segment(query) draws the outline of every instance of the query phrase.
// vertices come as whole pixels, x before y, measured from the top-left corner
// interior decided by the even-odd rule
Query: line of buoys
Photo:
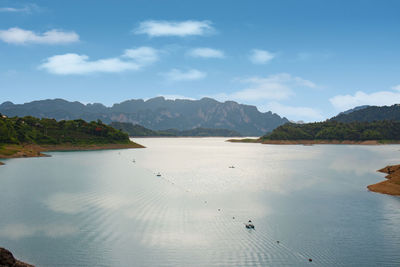
[[[298,252],[296,252],[286,246],[282,244],[281,243],[278,239],[276,242],[277,244],[281,244],[279,245],[284,248],[294,254],[296,254],[302,258],[306,260],[307,258],[305,256]],[[313,261],[312,258],[308,258],[308,261],[311,262]]]
[[[251,220],[249,220],[247,224],[245,222],[244,224],[247,229],[255,230],[255,227]],[[294,253],[292,250],[285,246],[281,244],[282,243],[278,240],[277,239],[276,243],[279,244],[289,251],[290,251],[293,253]],[[175,185],[175,183],[171,181],[166,178],[162,177],[165,180],[169,182],[173,185]],[[305,259],[307,258],[297,252],[298,255]],[[313,262],[313,260],[312,258],[308,258],[308,262]],[[161,174],[159,173],[156,174],[157,177],[161,177]],[[235,168],[233,165],[228,167],[232,169]],[[135,163],[136,162],[134,158],[131,163]],[[236,219],[234,215],[232,218],[234,220]],[[185,190],[186,192],[190,192],[190,190]],[[209,202],[205,201],[203,202],[206,204]],[[221,211],[221,208],[218,208],[218,211]],[[118,155],[121,155],[120,151],[119,153],[118,151]],[[152,171],[148,169],[148,171],[149,171],[151,172]],[[145,167],[144,169],[146,169]]]

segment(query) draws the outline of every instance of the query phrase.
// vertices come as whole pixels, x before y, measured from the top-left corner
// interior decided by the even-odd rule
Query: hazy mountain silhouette
[[[5,102],[0,105],[0,112],[8,116],[24,116],[29,115],[40,118],[42,117],[53,118],[57,120],[68,120],[80,118],[89,121],[100,119],[107,124],[113,121],[122,122],[129,122],[135,124],[139,124],[147,128],[155,130],[173,129],[182,130],[186,130],[200,127],[205,128],[213,128],[234,130],[245,136],[259,136],[271,131],[277,127],[287,122],[287,119],[271,112],[259,112],[255,106],[239,104],[232,101],[227,101],[222,103],[210,98],[203,98],[199,100],[168,100],[163,97],[156,97],[145,101],[141,99],[133,100],[129,100],[116,104],[111,107],[107,107],[99,103],[89,104],[83,104],[79,102],[71,102],[61,99],[42,100],[21,104],[14,104],[11,102]]]

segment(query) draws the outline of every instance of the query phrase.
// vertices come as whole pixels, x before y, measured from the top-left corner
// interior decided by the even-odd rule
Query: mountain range
[[[156,97],[147,100],[137,99],[129,100],[107,107],[100,103],[88,104],[83,104],[77,101],[73,102],[62,99],[51,99],[34,101],[22,104],[15,104],[9,101],[5,102],[0,105],[0,113],[10,117],[15,116],[32,116],[40,118],[53,118],[57,120],[65,120],[82,119],[87,121],[100,120],[109,124],[114,121],[117,122],[127,122],[140,125],[153,130],[175,129],[180,131],[198,128],[221,129],[226,129],[235,131],[244,136],[259,136],[264,134],[270,132],[277,127],[288,122],[287,119],[271,112],[260,112],[255,106],[240,104],[233,101],[219,102],[210,98],[203,98],[199,100],[186,100],[180,99],[172,100],[168,100],[163,97]]]

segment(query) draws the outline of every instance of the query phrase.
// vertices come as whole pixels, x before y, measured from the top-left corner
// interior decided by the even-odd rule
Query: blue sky
[[[400,102],[400,1],[381,0],[345,1],[296,0],[256,1],[150,1],[107,1],[103,0],[67,1],[22,1],[0,0],[0,102],[7,101],[22,103],[40,99],[61,98],[89,103],[98,102],[109,105],[129,99],[148,98],[163,95],[169,98],[182,98],[199,99],[206,96],[222,101],[233,100],[240,103],[256,105],[261,111],[272,111],[293,120],[316,121],[325,119],[347,109],[360,105],[389,105]]]

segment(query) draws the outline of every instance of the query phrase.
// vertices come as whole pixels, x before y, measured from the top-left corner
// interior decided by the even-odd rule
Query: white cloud
[[[366,105],[375,105],[380,106],[397,104],[400,103],[400,92],[398,92],[398,87],[396,86],[392,88],[397,91],[383,91],[374,92],[369,94],[362,91],[358,91],[353,95],[348,94],[346,95],[338,95],[331,98],[329,100],[334,107],[339,111],[344,111],[353,108],[357,106]]]
[[[249,58],[252,63],[255,64],[264,64],[272,60],[275,56],[276,55],[268,51],[264,50],[256,49],[252,49]]]
[[[0,12],[18,13],[31,13],[32,11],[39,10],[39,7],[37,5],[33,4],[29,4],[20,8],[12,7],[0,7]]]
[[[140,47],[138,48],[125,50],[125,52],[123,56],[129,58],[136,60],[139,64],[150,64],[158,60],[159,58],[158,54],[158,50],[155,49],[150,47]]]
[[[207,74],[198,70],[194,69],[186,70],[188,71],[183,71],[176,69],[172,69],[172,70],[166,73],[162,74],[163,75],[169,80],[172,81],[186,81],[197,80],[205,78]]]
[[[76,74],[81,75],[99,72],[110,73],[114,73],[132,70],[138,70],[158,60],[158,50],[150,47],[139,47],[137,48],[125,50],[123,55],[119,57],[108,58],[90,61],[88,56],[71,53],[61,55],[57,55],[47,58],[39,67],[39,69],[43,69],[53,74],[66,75]]]
[[[61,44],[77,42],[79,41],[79,35],[74,32],[67,32],[59,30],[53,30],[47,31],[42,34],[38,34],[32,31],[26,30],[16,27],[5,30],[0,30],[0,40],[1,40],[7,43],[16,44],[27,44],[31,43],[36,44]]]
[[[308,80],[304,79],[300,77],[293,77],[294,81],[298,86],[302,86],[310,88],[316,88],[316,84]]]
[[[128,70],[137,70],[141,67],[136,63],[128,61],[123,61],[118,58],[114,58],[102,59],[94,61],[88,61],[89,57],[85,55],[81,55],[70,53],[71,54],[57,55],[53,56],[46,59],[44,63],[39,66],[40,69],[44,69],[51,73],[56,74],[66,75],[71,74],[88,74],[98,72],[104,72],[113,73],[120,72]]]
[[[319,121],[325,118],[322,115],[319,110],[313,108],[307,107],[291,106],[283,105],[279,103],[275,102],[271,102],[266,105],[259,108],[263,111],[269,111],[269,110],[282,116],[292,119],[299,119],[309,121]]]
[[[287,73],[279,73],[263,77],[251,77],[246,79],[238,80],[239,81],[246,84],[248,86],[242,90],[241,90],[230,93],[221,93],[209,96],[222,101],[233,100],[255,105],[262,111],[268,111],[270,110],[279,114],[279,115],[289,117],[290,119],[303,120],[321,120],[323,117],[319,110],[313,108],[300,106],[289,106],[276,102],[279,101],[285,100],[295,95],[295,90],[301,90],[305,88],[317,88],[316,84],[310,81],[297,76],[293,76]]]
[[[146,34],[151,37],[170,36],[177,36],[181,37],[193,35],[204,35],[214,31],[210,21],[196,21],[190,20],[178,22],[174,21],[163,21],[149,20],[140,23],[139,27],[133,33],[140,34]]]
[[[193,57],[208,58],[224,58],[225,56],[223,51],[215,49],[209,48],[197,48],[190,50],[188,53],[188,55]]]
[[[26,9],[24,8],[20,8],[6,7],[2,7],[1,9],[0,7],[0,12],[26,12]]]
[[[394,87],[393,85],[392,90],[399,91],[400,91],[400,84],[395,86]]]
[[[240,91],[235,92],[229,95],[233,99],[249,101],[264,100],[262,99],[273,100],[279,100],[286,99],[294,94],[293,88],[298,87],[304,87],[313,88],[317,86],[312,82],[299,77],[294,77],[289,74],[285,73],[279,73],[281,74],[270,75],[264,78],[262,77],[252,77],[241,81],[248,84],[248,87]]]

